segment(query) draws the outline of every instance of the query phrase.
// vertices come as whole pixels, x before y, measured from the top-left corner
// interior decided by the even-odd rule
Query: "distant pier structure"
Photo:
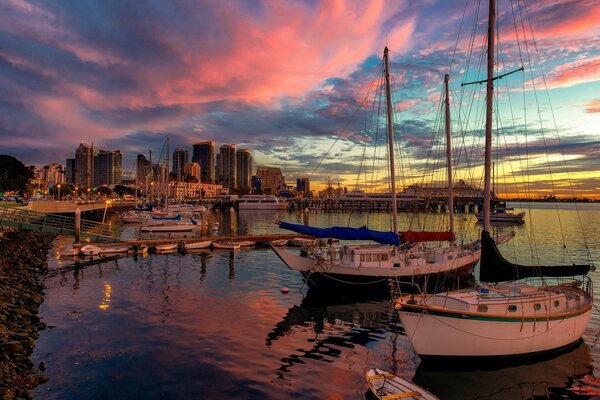
[[[290,208],[302,210],[306,208],[314,210],[341,212],[348,210],[376,212],[387,212],[392,210],[392,197],[390,193],[376,193],[368,194],[360,190],[350,191],[339,197],[327,198],[313,198],[291,199]],[[398,211],[411,212],[417,211],[428,212],[448,212],[448,187],[436,186],[412,185],[403,191],[397,194],[397,203]],[[483,208],[483,191],[460,180],[453,187],[455,213],[467,212],[472,213]]]

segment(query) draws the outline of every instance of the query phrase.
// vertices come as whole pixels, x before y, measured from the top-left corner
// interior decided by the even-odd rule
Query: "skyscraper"
[[[231,190],[235,190],[236,186],[236,144],[225,144],[220,147],[220,151],[217,157],[217,183],[219,183],[223,186]]]
[[[310,182],[308,177],[304,177],[306,178],[298,178],[297,180],[296,191],[305,195],[308,195],[310,192]]]
[[[257,169],[257,177],[260,179],[262,190],[265,194],[270,194],[277,195],[281,192],[286,190],[286,186],[284,176],[280,168],[273,167],[259,166]]]
[[[113,151],[99,150],[97,154],[93,158],[93,185],[96,186],[121,184],[122,168],[122,154],[119,150]]]
[[[252,166],[253,160],[249,149],[245,148],[241,149],[238,149],[236,153],[236,173],[237,189],[242,193],[247,193],[250,191],[251,187]]]
[[[173,151],[172,172],[174,176],[177,181],[184,181],[186,176],[189,172],[188,150],[183,148],[178,148]]]
[[[201,174],[201,181],[213,183],[215,182],[215,141],[207,141],[205,142],[200,142],[193,145],[192,163],[193,162],[200,164]]]
[[[150,161],[146,159],[146,157],[142,154],[138,154],[136,160],[136,182],[138,187],[143,189],[148,190],[148,186],[151,181],[152,170],[152,166]]]
[[[66,183],[69,184],[74,185],[75,183],[75,159],[73,158],[68,158],[70,159],[66,159]]]
[[[86,189],[91,188],[93,176],[93,157],[94,149],[81,142],[75,153],[75,166],[74,175],[75,179],[74,184],[81,189]]]

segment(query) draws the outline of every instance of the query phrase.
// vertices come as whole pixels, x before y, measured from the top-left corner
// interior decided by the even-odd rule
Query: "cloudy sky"
[[[125,169],[131,169],[136,153],[159,155],[167,135],[172,149],[208,139],[252,149],[256,165],[280,166],[290,179],[310,175],[316,183],[330,177],[350,185],[362,155],[371,151],[374,130],[366,128],[365,116],[374,109],[365,101],[380,65],[384,45],[390,47],[394,76],[396,124],[415,170],[420,171],[430,155],[443,74],[451,72],[453,102],[460,105],[458,126],[465,131],[461,140],[477,148],[482,126],[475,117],[470,123],[465,99],[483,96],[460,86],[461,81],[482,79],[478,49],[469,54],[469,44],[482,45],[487,5],[465,0],[277,1],[240,0],[110,1],[58,1],[0,0],[0,153],[12,155],[25,163],[39,166],[71,157],[81,141],[106,150],[121,150],[125,155]],[[600,3],[595,0],[528,0],[526,8],[520,0],[498,0],[499,32],[503,61],[498,63],[499,74],[524,64],[526,71],[500,80],[514,82],[523,99],[513,101],[514,112],[497,111],[497,115],[510,115],[517,127],[507,144],[507,157],[523,151],[564,151],[567,160],[535,158],[529,168],[567,164],[577,193],[589,196],[600,193]],[[533,178],[541,189],[551,187],[548,173],[540,173]],[[553,180],[564,183],[565,174],[554,170]],[[523,131],[536,133],[525,146]],[[561,139],[550,139],[545,132],[559,131]],[[472,30],[479,6],[480,24]],[[537,118],[538,110],[550,112],[549,116]]]

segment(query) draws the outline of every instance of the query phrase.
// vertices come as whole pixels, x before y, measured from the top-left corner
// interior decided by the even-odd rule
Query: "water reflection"
[[[278,369],[277,376],[281,379],[285,379],[285,374],[291,372],[291,368],[297,364],[304,364],[308,361],[318,361],[332,363],[338,358],[342,357],[345,349],[353,349],[357,346],[367,348],[371,344],[382,340],[390,333],[395,334],[399,333],[398,322],[388,300],[377,298],[364,299],[356,298],[351,299],[327,296],[309,289],[299,305],[293,305],[284,316],[267,335],[265,343],[267,347],[276,346],[278,341],[290,336],[297,336],[305,341],[306,347],[298,349],[293,353],[281,359],[282,364]]]
[[[579,399],[590,398],[590,395],[599,395],[597,386],[590,385],[589,379],[593,377],[592,358],[589,345],[582,341],[577,347],[546,360],[502,368],[495,368],[491,367],[485,369],[469,368],[469,365],[451,365],[439,366],[428,364],[420,364],[417,368],[413,381],[417,384],[426,388],[442,399],[511,399],[564,398]],[[566,370],[569,375],[565,375]]]

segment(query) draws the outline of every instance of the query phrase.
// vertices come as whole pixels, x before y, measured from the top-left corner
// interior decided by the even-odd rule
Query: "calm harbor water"
[[[482,369],[457,366],[421,365],[387,299],[365,299],[335,298],[308,291],[298,273],[290,271],[270,249],[255,248],[241,251],[202,251],[181,255],[173,253],[114,259],[74,270],[73,261],[58,259],[51,253],[46,295],[39,314],[49,328],[41,332],[33,356],[35,365],[44,360],[50,380],[34,390],[34,399],[189,399],[218,398],[241,399],[363,399],[366,389],[364,371],[373,367],[388,369],[428,389],[442,399],[527,399],[560,398],[585,399],[600,396],[600,350],[597,344],[600,334],[600,313],[596,307],[582,343],[571,351],[544,361]],[[507,258],[527,262],[529,258],[550,262],[585,262],[582,252],[571,254],[571,246],[584,245],[600,261],[600,204],[561,204],[560,219],[551,204],[531,203],[525,209],[532,220],[521,226],[501,226],[499,231],[515,230],[516,237],[501,248]],[[231,226],[236,234],[279,232],[274,219],[301,222],[301,215],[285,212],[248,212],[236,214],[214,214],[213,219],[220,222],[220,231],[208,230],[209,235],[228,234]],[[312,213],[309,220],[315,225],[363,225],[386,230],[389,224],[388,214]],[[402,229],[441,228],[447,216],[440,214],[404,215],[400,217]],[[457,215],[458,237],[467,240],[478,237],[480,227],[472,214]],[[135,225],[127,226],[123,237],[138,236]],[[580,222],[585,227],[587,242],[579,239]],[[600,288],[600,272],[591,273],[596,288]],[[288,294],[281,293],[282,286],[291,289]],[[530,249],[529,243],[536,241],[537,247]]]

